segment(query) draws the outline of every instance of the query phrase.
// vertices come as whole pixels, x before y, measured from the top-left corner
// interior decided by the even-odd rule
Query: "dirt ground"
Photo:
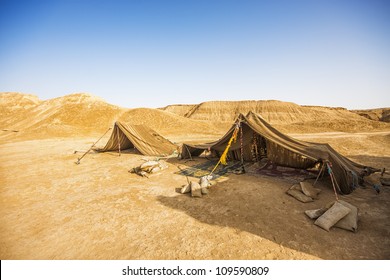
[[[168,160],[169,168],[147,179],[128,172],[128,170],[151,158],[131,152],[124,153],[120,156],[116,153],[92,153],[86,156],[78,166],[74,163],[82,153],[73,154],[75,150],[86,151],[97,138],[53,138],[36,140],[0,142],[0,259],[241,259],[390,259],[390,187],[384,186],[379,195],[371,188],[359,188],[349,195],[340,198],[359,207],[359,228],[357,234],[333,227],[329,233],[318,227],[304,214],[304,210],[320,208],[335,198],[329,181],[325,178],[317,185],[322,191],[317,201],[304,204],[284,193],[293,183],[291,178],[281,178],[250,174],[229,174],[219,179],[218,183],[211,187],[209,194],[199,199],[177,193],[174,189],[186,183],[186,176],[177,174],[179,170],[208,160],[185,161],[176,159]],[[334,134],[293,135],[304,140],[328,142],[342,153],[359,162],[390,169],[390,131],[377,134]]]

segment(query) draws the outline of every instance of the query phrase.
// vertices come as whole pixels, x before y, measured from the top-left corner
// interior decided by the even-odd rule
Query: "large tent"
[[[352,192],[362,180],[364,175],[373,170],[372,169],[354,162],[343,156],[333,149],[329,144],[315,143],[297,140],[282,133],[273,127],[260,116],[250,111],[246,116],[241,114],[237,119],[235,123],[223,137],[215,142],[197,145],[183,143],[181,154],[181,158],[188,158],[192,156],[198,156],[206,150],[216,153],[218,157],[223,153],[234,133],[239,129],[237,136],[237,141],[232,143],[228,153],[228,157],[233,160],[257,161],[262,158],[266,158],[276,164],[289,167],[305,169],[315,167],[316,164],[320,164],[327,168],[327,166],[331,167],[335,179],[341,193],[348,194]]]
[[[177,148],[177,146],[150,128],[144,125],[135,125],[125,124],[120,122],[116,122],[114,126],[113,131],[107,143],[104,148],[100,149],[101,152],[123,150],[133,148],[137,149],[142,155],[156,156],[171,155]]]

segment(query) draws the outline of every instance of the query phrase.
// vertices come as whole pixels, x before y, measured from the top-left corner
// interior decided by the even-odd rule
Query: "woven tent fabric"
[[[177,146],[150,128],[144,125],[137,125],[125,124],[120,122],[116,122],[112,133],[109,139],[104,148],[98,150],[102,152],[111,151],[118,151],[119,149],[123,150],[131,148],[136,148],[141,154],[150,156],[154,156],[171,155],[177,148]]]
[[[191,156],[198,156],[205,150],[215,151],[217,155],[225,148],[233,132],[237,122],[240,122],[243,132],[243,156],[246,161],[251,160],[250,156],[251,154],[250,147],[253,135],[259,135],[265,139],[266,147],[266,155],[268,159],[277,164],[289,167],[306,169],[313,167],[318,163],[329,161],[332,166],[332,170],[342,193],[347,194],[351,193],[369,169],[362,165],[354,162],[343,156],[333,149],[329,144],[315,143],[298,140],[280,132],[267,122],[260,116],[250,111],[246,116],[241,114],[238,118],[235,123],[222,138],[214,142],[199,145],[183,144],[181,154],[182,158],[188,158]],[[236,160],[241,160],[240,140],[230,146],[229,157]]]

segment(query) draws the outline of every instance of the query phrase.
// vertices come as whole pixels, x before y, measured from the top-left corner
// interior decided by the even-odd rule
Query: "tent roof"
[[[120,145],[121,150],[132,148],[136,148],[138,151],[144,155],[169,155],[173,153],[177,148],[177,146],[150,128],[144,125],[139,125],[125,124],[120,122],[116,122],[112,133],[107,143],[104,148],[99,151],[103,151],[101,152],[118,150]]]

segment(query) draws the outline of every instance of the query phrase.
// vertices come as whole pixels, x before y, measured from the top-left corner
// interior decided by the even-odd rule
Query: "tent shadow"
[[[383,224],[383,220],[376,221],[371,225],[361,225],[358,232],[354,233],[334,228],[329,233],[314,225],[312,221],[304,214],[304,210],[320,208],[335,198],[328,180],[322,180],[318,185],[322,190],[321,199],[310,203],[301,203],[284,193],[292,184],[282,179],[274,178],[257,178],[253,180],[254,176],[244,175],[230,175],[231,178],[212,187],[208,195],[201,198],[193,198],[189,195],[167,196],[158,196],[157,200],[163,205],[172,209],[183,212],[190,217],[194,218],[203,223],[219,227],[228,227],[240,231],[244,231],[266,239],[285,247],[324,259],[386,259],[390,257],[389,248],[384,248],[383,239],[386,234],[386,223]],[[264,259],[266,256],[256,256],[256,259]],[[370,254],[363,254],[369,248]],[[208,256],[195,256],[199,258]],[[370,234],[369,240],[366,235]]]

